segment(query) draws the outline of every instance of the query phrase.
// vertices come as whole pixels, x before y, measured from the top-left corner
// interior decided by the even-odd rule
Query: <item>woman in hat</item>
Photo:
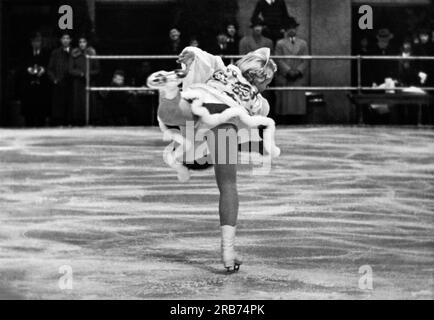
[[[72,107],[72,118],[71,120],[73,125],[84,125],[86,116],[85,106],[86,104],[85,98],[86,86],[86,72],[87,74],[86,59],[86,55],[96,55],[95,49],[89,45],[87,36],[83,35],[78,38],[78,47],[72,50],[69,62],[69,72],[72,79],[72,88],[73,92]],[[90,64],[90,73],[91,79],[99,73],[100,65],[98,60],[92,60]]]
[[[300,91],[277,92],[276,111],[276,115],[280,116],[282,120],[289,119],[298,119],[297,122],[306,114],[306,102],[305,93]],[[307,65],[305,60],[297,59],[279,59],[277,62],[279,67],[279,71],[276,77],[276,84],[279,86],[289,86],[294,87],[306,85],[307,79],[306,73]],[[308,49],[307,42],[297,37],[297,29],[299,25],[293,17],[288,18],[284,26],[284,39],[279,40],[276,46],[275,55],[291,55],[295,56],[308,54]]]
[[[269,159],[276,157],[281,153],[274,143],[275,124],[273,120],[267,117],[270,108],[268,103],[261,94],[271,82],[277,67],[270,57],[270,49],[264,48],[248,54],[234,65],[225,66],[220,57],[211,55],[197,48],[189,47],[182,52],[179,60],[187,69],[170,72],[157,72],[148,78],[148,86],[160,90],[160,102],[158,114],[160,125],[166,139],[173,141],[165,152],[165,162],[178,171],[178,179],[185,181],[189,179],[189,171],[186,165],[195,161],[214,166],[216,179],[220,194],[219,212],[220,213],[222,262],[229,272],[237,271],[242,262],[234,248],[234,244],[238,215],[237,169],[238,163],[238,137],[242,128],[256,129],[264,127],[263,138],[264,149]],[[196,142],[197,134],[192,137],[188,134],[189,130],[207,137]],[[182,84],[182,94],[178,86]]]

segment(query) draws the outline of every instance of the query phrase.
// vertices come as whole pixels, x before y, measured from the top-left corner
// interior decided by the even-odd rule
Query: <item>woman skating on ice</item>
[[[258,128],[264,128],[263,138],[264,152],[267,159],[277,157],[280,153],[274,142],[275,122],[267,117],[270,108],[268,103],[260,93],[265,90],[272,80],[277,69],[275,64],[270,58],[270,50],[265,48],[248,54],[234,65],[225,66],[221,58],[207,53],[197,48],[189,47],[181,53],[179,61],[187,68],[170,72],[161,71],[149,76],[148,86],[160,90],[160,102],[158,114],[160,126],[165,135],[165,140],[172,140],[164,155],[165,162],[176,170],[181,181],[188,181],[192,164],[209,165],[210,160],[203,164],[203,159],[211,160],[214,166],[216,181],[220,192],[219,211],[220,216],[222,261],[226,269],[231,272],[238,271],[242,262],[234,247],[239,205],[237,186],[238,131],[242,128],[258,132]],[[196,132],[204,129],[215,138],[197,142],[188,136],[189,126]],[[203,144],[206,144],[207,152],[203,153]],[[182,84],[182,90],[178,87]],[[209,157],[205,154],[209,151]]]

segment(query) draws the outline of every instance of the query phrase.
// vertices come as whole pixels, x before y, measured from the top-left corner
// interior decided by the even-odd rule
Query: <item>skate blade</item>
[[[239,272],[240,268],[240,264],[236,264],[232,267],[226,267],[227,273],[230,274],[236,273]]]
[[[160,87],[164,85],[168,82],[168,80],[167,76],[160,74],[159,74],[154,77],[155,78],[149,79],[148,84],[149,86]]]

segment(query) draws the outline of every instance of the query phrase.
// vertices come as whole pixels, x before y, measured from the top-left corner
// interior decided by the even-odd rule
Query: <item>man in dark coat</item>
[[[224,56],[229,55],[231,54],[229,50],[230,50],[228,39],[228,36],[226,35],[226,31],[219,31],[216,37],[215,43],[210,47],[209,52],[210,53],[214,55]],[[227,65],[231,63],[231,59],[222,59],[226,66]]]
[[[52,117],[52,125],[67,125],[71,123],[72,113],[71,103],[72,101],[72,87],[71,78],[69,74],[69,62],[72,50],[71,45],[72,39],[69,33],[63,33],[60,38],[61,46],[60,48],[56,49],[52,52],[48,68],[48,75],[53,84]]]
[[[37,126],[43,126],[46,122],[49,112],[49,101],[48,97],[49,93],[49,85],[46,73],[49,56],[42,46],[42,37],[40,33],[36,33],[31,36],[31,48],[25,54],[23,58],[23,67],[21,81],[21,90],[22,112],[26,122],[26,126],[34,127]]]
[[[252,22],[257,19],[261,19],[266,27],[264,31],[264,35],[269,38],[275,43],[283,37],[283,26],[285,22],[289,17],[289,16],[285,0],[259,0],[256,5],[254,12],[251,19]]]
[[[397,78],[398,69],[396,65],[396,61],[378,60],[374,60],[369,62],[369,69],[373,71],[369,73],[371,78],[370,80],[372,86],[373,83],[380,85],[384,83],[386,78]],[[380,28],[377,33],[377,41],[371,52],[372,56],[394,56],[398,55],[399,51],[395,47],[392,41],[394,39],[394,35],[390,31],[388,28]]]
[[[106,93],[101,93],[104,100],[104,121],[106,125],[124,126],[129,124],[129,117],[131,114],[131,109],[132,95],[130,92],[120,91],[113,91]],[[121,88],[125,86],[125,74],[123,70],[116,70],[113,75],[112,81],[110,85],[112,87],[116,87]]]
[[[240,39],[237,32],[237,28],[235,23],[233,22],[229,22],[226,26],[226,33],[228,45],[228,51],[227,49],[228,54],[233,55],[238,55],[239,53],[239,43]]]
[[[96,55],[96,51],[88,45],[87,37],[83,36],[79,38],[79,47],[72,50],[69,66],[69,72],[72,78],[73,97],[72,112],[72,124],[77,125],[84,125],[85,123],[86,109],[85,111],[86,103],[86,55]],[[90,60],[90,80],[99,73],[100,67],[98,60]],[[95,104],[92,102],[91,106]]]
[[[169,40],[164,49],[163,50],[162,54],[169,55],[178,56],[184,48],[185,47],[185,43],[183,41],[181,37],[181,33],[177,27],[173,28],[169,31]],[[177,59],[172,59],[174,60],[165,60],[162,65],[161,69],[168,70],[172,70],[176,69],[181,68],[180,64],[176,63]]]

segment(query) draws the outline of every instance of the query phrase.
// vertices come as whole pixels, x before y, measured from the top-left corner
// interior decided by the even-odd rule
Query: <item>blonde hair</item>
[[[251,83],[255,81],[263,82],[267,80],[272,78],[277,70],[277,67],[274,61],[270,58],[271,52],[269,48],[262,48],[252,52],[251,52],[238,61],[236,65],[240,70],[245,78]]]

